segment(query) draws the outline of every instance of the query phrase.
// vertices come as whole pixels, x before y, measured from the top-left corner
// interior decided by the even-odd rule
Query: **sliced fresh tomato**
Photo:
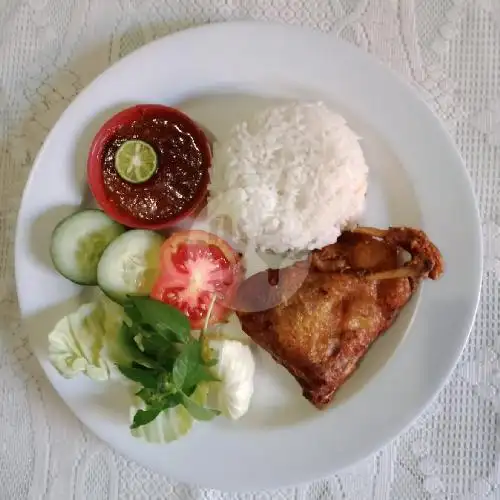
[[[209,324],[214,324],[223,321],[230,312],[226,306],[243,275],[240,255],[232,249],[230,245],[216,235],[199,230],[175,232],[163,245],[161,251],[161,273],[152,290],[151,296],[156,299],[178,308],[189,318],[193,329],[202,328],[214,294],[217,298],[210,317]]]

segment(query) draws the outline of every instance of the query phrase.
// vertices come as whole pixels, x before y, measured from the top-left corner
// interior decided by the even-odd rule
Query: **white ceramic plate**
[[[358,461],[388,442],[412,422],[444,384],[464,347],[476,311],[481,279],[481,245],[479,220],[469,180],[460,157],[438,120],[408,87],[370,57],[332,37],[300,28],[252,23],[211,25],[183,32],[148,45],[114,65],[78,96],[52,130],[34,165],[24,196],[19,216],[16,244],[16,270],[19,301],[35,352],[55,389],[83,423],[117,450],[147,466],[178,480],[216,488],[240,490],[274,487],[319,478]],[[185,438],[164,447],[145,444],[129,435],[127,401],[120,387],[96,384],[86,379],[63,380],[48,363],[46,336],[57,319],[81,303],[81,290],[56,274],[50,264],[48,252],[51,231],[59,219],[89,200],[84,176],[88,144],[103,121],[116,111],[134,103],[156,102],[179,106],[216,135],[245,112],[267,102],[289,97],[324,100],[344,115],[360,137],[371,169],[366,223],[381,226],[405,224],[422,227],[443,251],[447,273],[439,282],[427,282],[386,335],[377,341],[357,372],[341,390],[332,408],[318,413],[302,397],[293,379],[260,351],[255,396],[250,413],[236,424],[220,419],[208,424],[200,424]]]

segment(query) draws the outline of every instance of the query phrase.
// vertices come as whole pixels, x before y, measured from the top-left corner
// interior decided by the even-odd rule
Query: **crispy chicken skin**
[[[353,372],[376,338],[390,327],[400,310],[409,300],[423,278],[438,279],[444,271],[441,254],[422,231],[409,228],[391,228],[387,230],[368,228],[358,228],[342,234],[337,242],[313,253],[308,261],[280,270],[277,281],[263,288],[258,285],[269,278],[265,272],[248,278],[238,293],[238,314],[243,329],[256,343],[267,351],[294,376],[302,388],[304,396],[317,407],[321,408],[330,403],[336,391]],[[402,261],[403,249],[412,256],[406,263]],[[266,302],[272,306],[266,309]],[[260,293],[254,293],[257,287]]]

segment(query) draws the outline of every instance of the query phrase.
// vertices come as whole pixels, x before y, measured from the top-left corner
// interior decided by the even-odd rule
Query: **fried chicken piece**
[[[400,310],[409,300],[423,278],[438,279],[444,271],[441,254],[422,231],[405,227],[385,230],[362,228],[343,233],[337,242],[313,253],[308,261],[280,270],[278,275],[273,271],[273,280],[269,279],[268,273],[260,273],[247,279],[238,292],[235,306],[244,331],[260,346],[267,351],[294,376],[302,388],[304,396],[319,409],[330,403],[335,393],[351,374],[377,337],[390,327]],[[402,262],[403,250],[410,254],[410,260]]]

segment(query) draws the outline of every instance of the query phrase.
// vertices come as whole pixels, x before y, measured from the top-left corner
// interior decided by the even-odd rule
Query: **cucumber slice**
[[[109,245],[102,256],[98,266],[97,277],[98,285],[105,294],[114,301],[123,304],[126,300],[128,295],[140,295],[145,296],[149,294],[160,272],[160,250],[164,240],[162,236],[152,231],[144,230],[132,230],[123,234]]]
[[[83,285],[97,285],[97,273],[98,263],[104,251],[108,245],[126,230],[123,226],[109,218],[102,210],[90,209],[77,212],[65,218],[57,225],[52,234],[50,252],[53,264],[57,271],[62,275],[75,283]]]

